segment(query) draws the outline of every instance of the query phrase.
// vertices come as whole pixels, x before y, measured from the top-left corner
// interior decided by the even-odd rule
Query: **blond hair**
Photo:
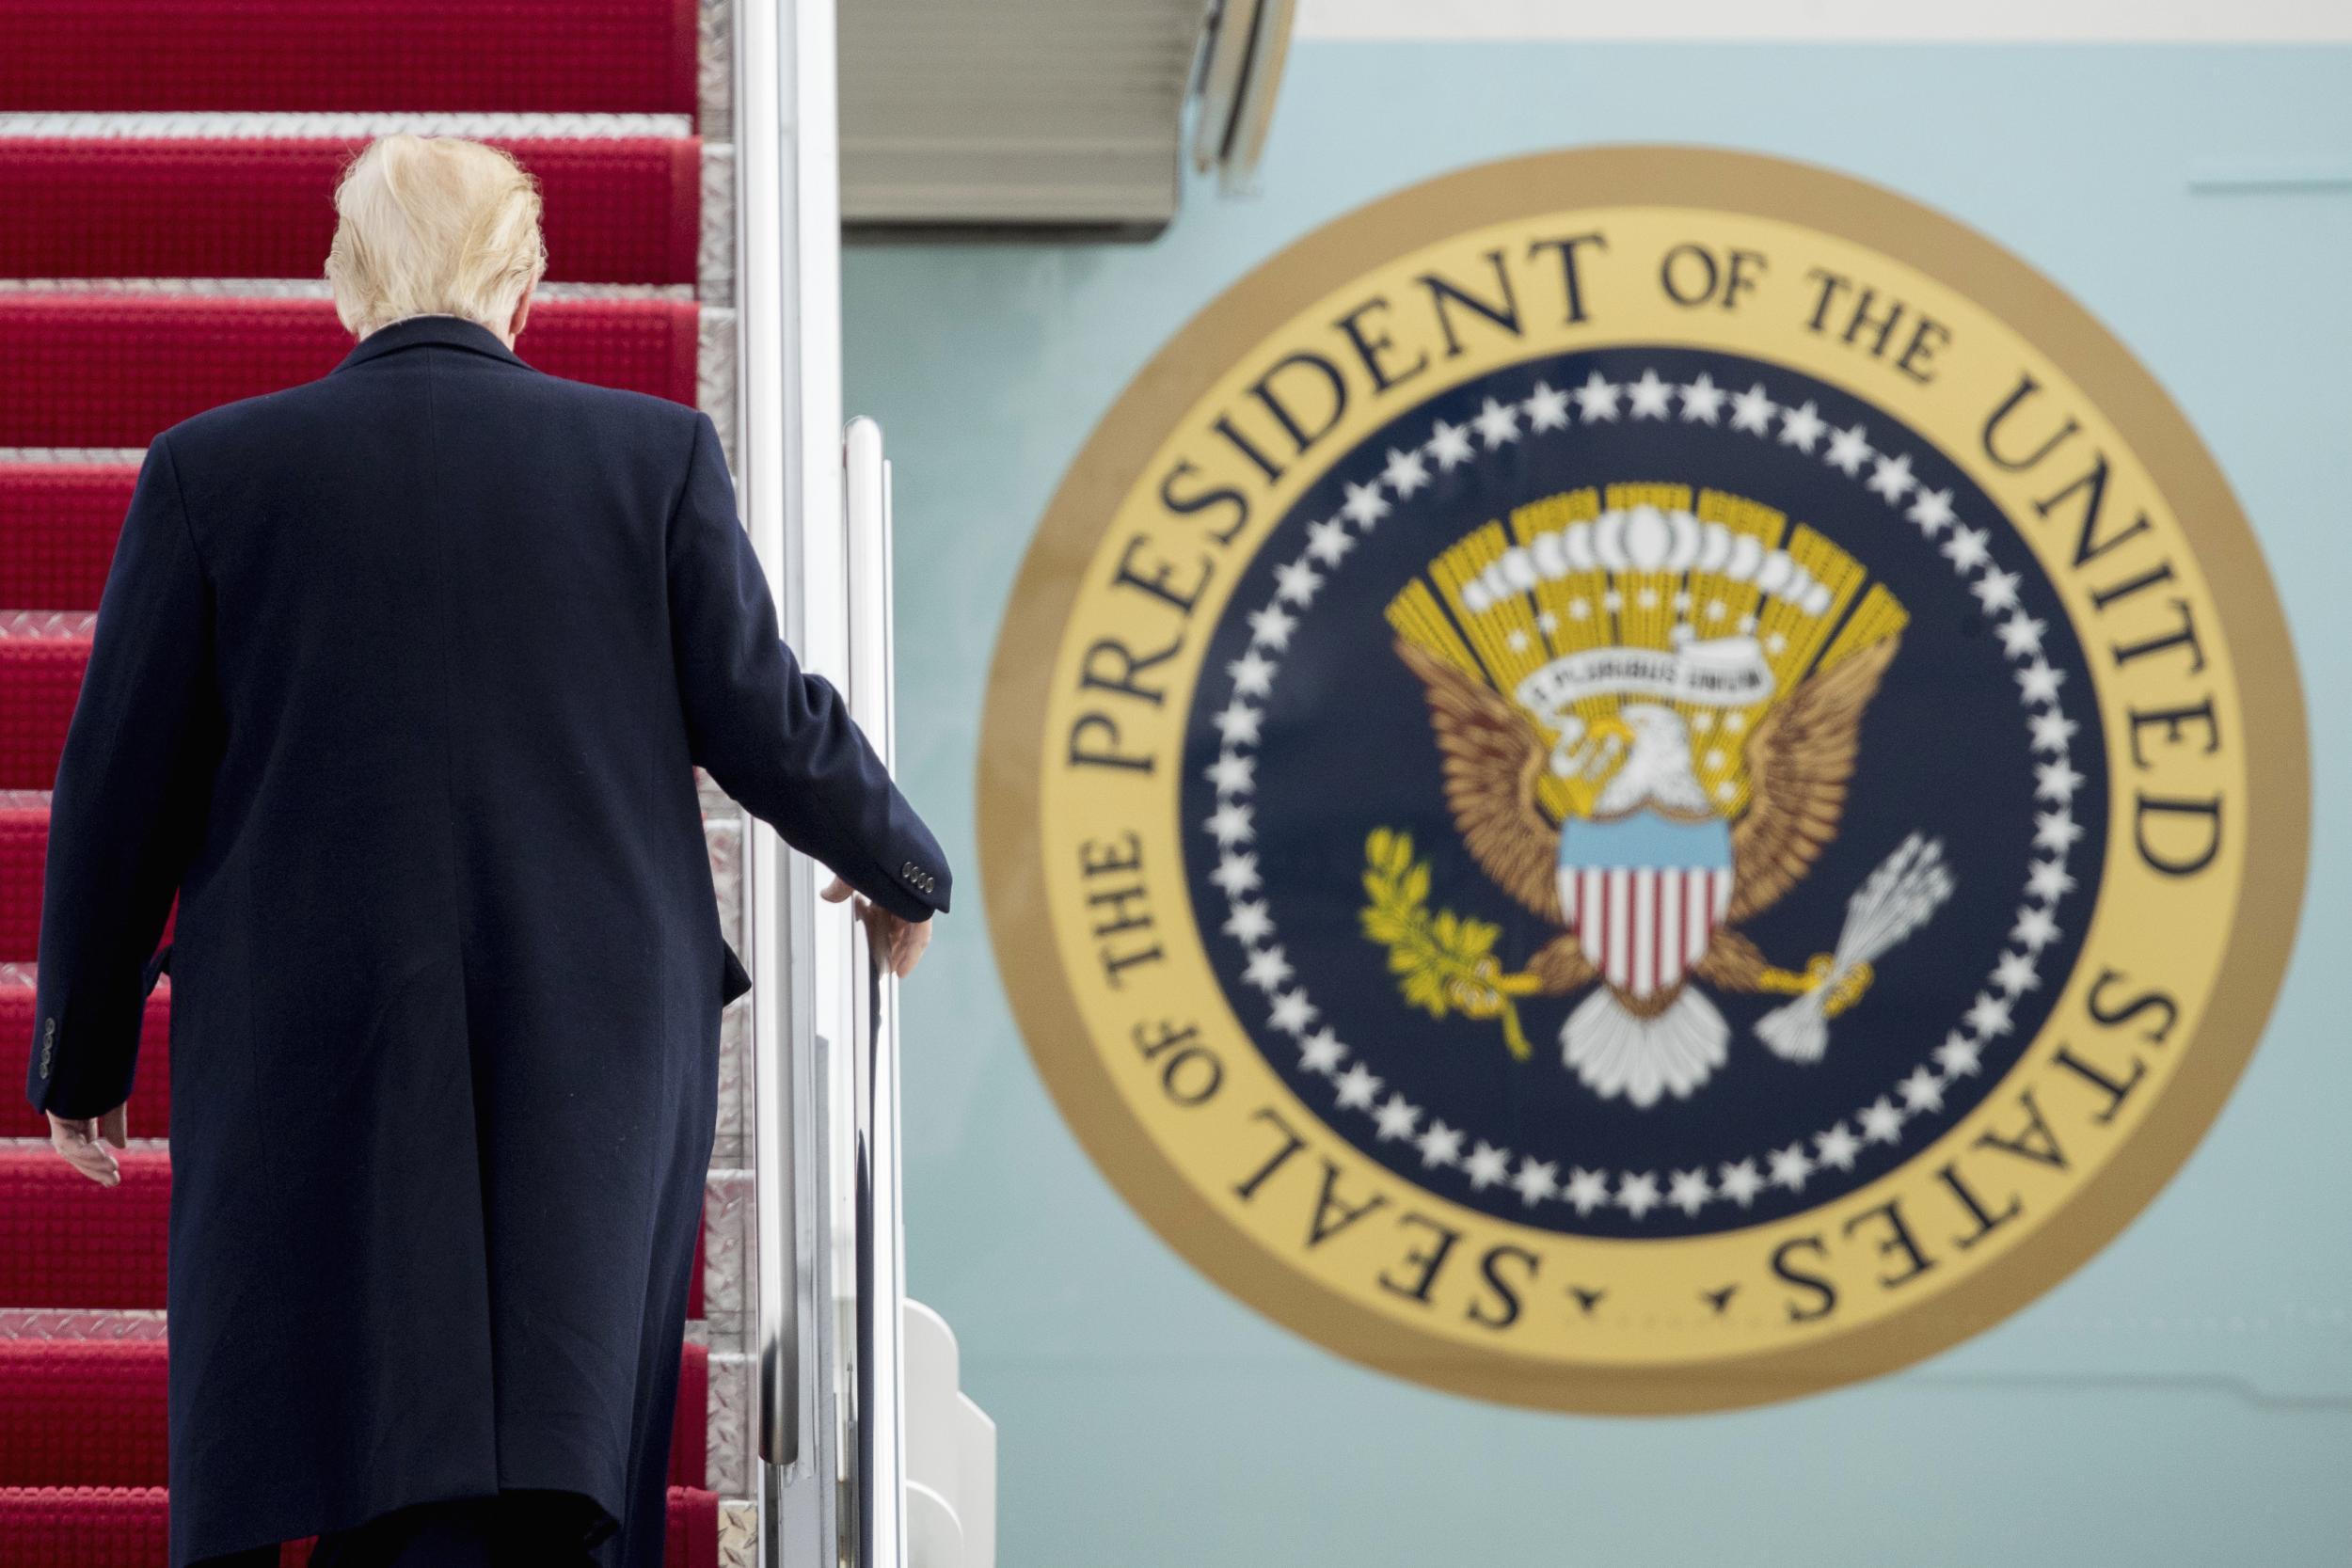
[[[325,267],[341,321],[359,337],[397,319],[421,313],[446,313],[471,319],[502,335],[525,289],[544,276],[548,261],[540,225],[542,203],[537,181],[502,150],[469,139],[405,135],[385,135],[370,144],[346,166],[333,196],[340,220]]]

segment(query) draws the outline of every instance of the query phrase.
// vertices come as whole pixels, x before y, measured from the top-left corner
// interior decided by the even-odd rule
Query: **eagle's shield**
[[[1587,958],[1613,988],[1638,1001],[1675,990],[1702,957],[1729,909],[1734,871],[1729,826],[1721,818],[1681,822],[1646,810],[1629,817],[1601,822],[1572,818],[1562,825],[1557,879],[1562,911]]]

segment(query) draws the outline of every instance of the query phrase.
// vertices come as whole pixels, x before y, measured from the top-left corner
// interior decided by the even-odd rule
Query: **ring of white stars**
[[[1838,430],[1812,402],[1778,403],[1760,381],[1742,391],[1717,386],[1703,372],[1687,384],[1665,381],[1650,369],[1629,382],[1611,382],[1597,369],[1581,387],[1560,390],[1540,380],[1514,403],[1487,397],[1475,416],[1456,425],[1437,420],[1426,440],[1412,449],[1391,448],[1361,483],[1346,483],[1338,514],[1308,524],[1301,554],[1276,569],[1273,596],[1248,617],[1251,642],[1226,669],[1232,697],[1212,718],[1223,744],[1206,771],[1218,805],[1200,824],[1218,856],[1210,879],[1227,899],[1223,931],[1242,948],[1244,982],[1263,993],[1268,1025],[1295,1041],[1301,1069],[1328,1082],[1339,1111],[1369,1119],[1378,1141],[1409,1143],[1425,1171],[1453,1170],[1477,1193],[1504,1187],[1530,1208],[1557,1201],[1582,1216],[1608,1209],[1636,1221],[1665,1208],[1693,1218],[1713,1204],[1748,1208],[1774,1188],[1799,1195],[1820,1170],[1851,1171],[1871,1145],[1899,1146],[1913,1121],[1938,1115],[1958,1080],[1979,1074],[1986,1047],[2014,1031],[2013,1011],[2026,992],[2042,990],[2041,955],[2062,935],[2057,907],[2078,885],[2068,865],[2084,831],[2071,806],[2086,777],[2072,766],[2071,743],[2080,727],[2061,704],[2066,674],[2042,656],[2045,623],[2027,615],[2017,592],[2022,578],[1993,561],[1991,529],[1968,527],[1948,490],[1927,490],[1908,455],[1876,448],[1863,423]],[[2029,873],[2003,951],[1958,1026],[1888,1090],[1809,1136],[1756,1155],[1690,1169],[1606,1171],[1518,1150],[1453,1126],[1389,1086],[1327,1026],[1289,958],[1262,883],[1251,798],[1264,708],[1294,635],[1330,577],[1395,508],[1442,475],[1522,441],[1587,425],[1648,420],[1706,425],[1793,449],[1852,480],[1940,552],[1978,602],[2011,666],[2034,760],[2037,808]]]

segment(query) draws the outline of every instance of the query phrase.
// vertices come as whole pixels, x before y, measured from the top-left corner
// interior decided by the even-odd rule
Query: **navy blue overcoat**
[[[947,908],[949,867],[825,681],[802,672],[785,644],[709,419],[689,406],[540,373],[472,321],[434,314],[379,328],[319,381],[214,409],[169,428],[148,448],[97,617],[93,650],[55,784],[29,1096],[40,1109],[93,1117],[126,1100],[154,953],[175,896],[168,1279],[170,1564],[346,1526],[407,1503],[525,1487],[572,1490],[595,1502],[611,1568],[658,1568],[688,1277],[714,1133],[720,1009],[750,983],[719,927],[693,767],[879,904],[913,919]]]

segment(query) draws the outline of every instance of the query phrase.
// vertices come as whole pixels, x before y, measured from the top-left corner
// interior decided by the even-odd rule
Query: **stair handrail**
[[[742,0],[733,8],[737,344],[737,486],[744,522],[777,604],[787,641],[803,632],[786,573],[794,521],[789,417],[789,228],[783,209],[785,140],[776,10]],[[747,814],[741,876],[742,956],[754,984],[746,1001],[754,1115],[756,1398],[758,1452],[771,1465],[790,1467],[800,1457],[800,1271],[791,1221],[798,1193],[793,1127],[795,1042],[788,857],[773,830]]]
[[[815,899],[817,870],[756,820],[746,822],[744,937],[754,985],[750,1025],[756,1139],[757,1423],[762,1469],[760,1561],[769,1566],[845,1560],[853,1568],[905,1568],[897,982],[878,970],[858,923]],[[837,94],[834,0],[734,4],[739,358],[738,465],[744,515],[789,641],[808,670],[833,679],[886,764],[892,762],[889,475],[872,420],[842,427]]]
[[[840,452],[839,194],[834,0],[738,1],[731,7],[735,165],[737,354],[736,460],[739,506],[779,610],[782,633],[809,669],[838,677],[846,658],[842,608],[809,585],[839,580]],[[742,873],[743,956],[755,984],[747,1003],[755,1139],[755,1420],[762,1475],[762,1559],[780,1564],[787,1535],[796,1553],[833,1531],[834,1347],[822,1020],[838,1002],[834,933],[817,913],[815,871],[765,824],[747,816]]]
[[[897,981],[859,927],[853,927],[850,987],[855,1118],[855,1341],[852,1437],[855,1506],[847,1525],[855,1533],[846,1560],[856,1568],[906,1568],[906,1534],[903,1358],[904,1259],[899,1105],[899,1017]],[[845,695],[850,711],[887,767],[896,767],[893,648],[891,471],[878,423],[863,416],[850,423],[843,441],[849,653]]]

